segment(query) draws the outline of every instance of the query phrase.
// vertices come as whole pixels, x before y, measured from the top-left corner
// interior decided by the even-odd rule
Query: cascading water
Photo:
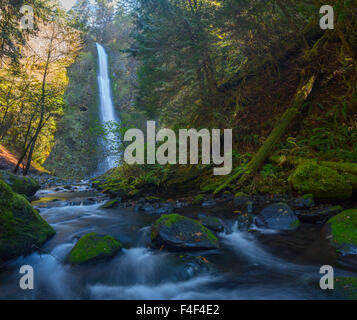
[[[97,48],[99,65],[98,82],[99,91],[100,99],[100,120],[102,125],[107,129],[115,127],[119,124],[119,120],[116,116],[112,98],[109,74],[108,61],[108,57],[105,50],[99,43],[96,44]],[[116,166],[117,156],[112,153],[118,150],[119,140],[117,136],[113,132],[109,130],[106,135],[105,139],[101,139],[101,143],[105,153],[104,159],[100,162],[98,166],[98,170],[97,174],[101,174]]]

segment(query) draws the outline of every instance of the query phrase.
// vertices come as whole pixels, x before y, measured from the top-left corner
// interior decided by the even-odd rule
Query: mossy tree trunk
[[[239,187],[247,180],[250,175],[260,168],[266,159],[271,153],[273,149],[285,133],[288,127],[292,121],[300,111],[303,104],[309,95],[317,78],[316,74],[305,76],[303,71],[302,79],[289,107],[282,116],[265,142],[247,165],[237,170],[235,174],[228,179],[213,192],[217,194],[226,188],[230,183],[239,178],[238,185]]]

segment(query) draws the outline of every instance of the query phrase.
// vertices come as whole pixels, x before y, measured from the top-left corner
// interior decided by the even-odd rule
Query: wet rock
[[[202,225],[211,230],[217,232],[223,232],[224,230],[224,226],[221,220],[222,219],[220,219],[216,217],[202,217],[201,215],[200,219],[200,223],[201,221]]]
[[[82,264],[90,262],[113,257],[122,247],[121,243],[112,237],[107,235],[100,235],[94,232],[86,235],[79,239],[79,240],[69,254],[67,262],[71,264]]]
[[[251,227],[254,221],[255,217],[254,215],[247,213],[242,213],[241,215],[240,213],[236,220],[238,224],[238,229],[242,231],[248,231]]]
[[[313,194],[306,194],[299,198],[295,199],[294,204],[295,207],[302,208],[312,208],[315,204]]]
[[[251,198],[247,195],[243,193],[240,192],[236,194],[234,198],[234,207],[244,212],[249,212],[250,214],[253,210],[253,202]]]
[[[257,218],[256,222],[259,226],[263,226],[271,229],[282,230],[291,230],[295,229],[300,225],[300,221],[290,207],[285,203],[277,203],[264,208]]]
[[[5,171],[0,171],[0,178],[2,178],[4,182],[8,184],[14,192],[29,197],[33,197],[40,188],[40,184],[34,179],[30,177],[25,177],[16,175],[12,173]]]
[[[121,201],[121,199],[114,199],[107,201],[107,202],[100,207],[100,208],[105,209],[109,209],[113,208],[118,207]]]
[[[164,215],[153,224],[151,231],[151,242],[157,247],[163,247],[169,250],[177,251],[192,250],[197,250],[214,249],[219,248],[219,241],[212,232],[197,221],[177,214],[172,214],[170,215]]]
[[[337,251],[343,255],[357,254],[357,209],[350,209],[342,212],[327,221],[323,231],[330,243]]]
[[[340,206],[333,206],[331,207],[325,208],[313,211],[311,210],[304,211],[296,210],[295,212],[301,222],[322,224],[327,222],[330,218],[343,211],[343,208]]]
[[[39,214],[22,195],[13,192],[11,188],[5,182],[0,179],[0,262],[15,258],[32,252],[38,247],[40,247],[50,238],[55,234],[54,230]]]
[[[204,207],[213,207],[217,205],[215,204],[217,204],[215,200],[211,199],[212,200],[209,200],[202,202],[201,206]]]
[[[135,208],[136,211],[149,213],[150,214],[165,214],[172,213],[174,210],[174,205],[171,203],[170,202],[166,203],[153,203],[146,202],[142,203],[138,203]]]
[[[202,256],[193,257],[191,256],[181,256],[182,261],[183,265],[182,266],[177,272],[176,276],[178,280],[188,280],[196,276],[209,273],[211,274],[217,272],[215,266],[204,257]]]

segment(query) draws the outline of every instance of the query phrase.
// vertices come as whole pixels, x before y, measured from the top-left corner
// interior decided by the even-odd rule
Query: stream
[[[298,230],[280,232],[269,230],[257,230],[253,233],[239,231],[236,225],[228,220],[224,220],[230,230],[219,234],[221,249],[187,253],[179,252],[168,252],[150,248],[150,226],[159,216],[136,211],[132,208],[101,209],[102,195],[85,184],[81,184],[69,190],[60,188],[41,190],[36,194],[41,198],[32,204],[40,210],[40,214],[56,230],[56,235],[46,243],[42,252],[35,252],[28,256],[16,259],[0,269],[0,299],[175,299],[328,299],[337,297],[319,288],[319,268],[326,263],[334,265],[336,273],[343,275],[353,275],[352,271],[357,269],[355,265],[337,263],[318,240],[318,225],[303,224]],[[110,235],[120,240],[125,247],[110,260],[79,266],[72,266],[65,263],[66,257],[79,238],[89,232]],[[21,290],[19,286],[19,270],[22,265],[31,265],[34,270],[34,290]],[[212,208],[213,211],[219,212],[225,208]],[[191,212],[198,211],[194,208],[185,208]]]

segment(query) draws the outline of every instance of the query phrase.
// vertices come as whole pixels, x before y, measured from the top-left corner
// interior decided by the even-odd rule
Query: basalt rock
[[[282,230],[291,230],[295,229],[300,225],[300,221],[292,210],[287,204],[283,203],[277,203],[264,208],[261,212],[257,218],[256,223],[260,226],[266,227],[271,229]]]
[[[153,224],[151,232],[151,241],[155,246],[160,248],[163,247],[169,250],[175,251],[196,250],[214,249],[219,248],[219,241],[213,233],[199,222],[189,218],[176,214],[169,215],[164,215]]]

